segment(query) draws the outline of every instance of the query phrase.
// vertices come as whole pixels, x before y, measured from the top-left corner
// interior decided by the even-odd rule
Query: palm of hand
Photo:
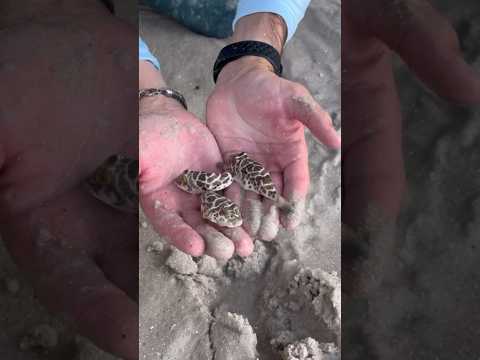
[[[2,173],[0,180],[0,211],[11,212],[23,211],[49,200],[74,187],[108,156],[120,150],[129,140],[131,134],[136,134],[136,124],[130,120],[136,114],[135,89],[130,86],[136,81],[136,73],[124,70],[126,65],[137,62],[135,54],[129,52],[125,42],[137,43],[136,34],[104,10],[99,15],[82,17],[53,14],[43,17],[40,21],[30,20],[21,26],[8,28],[0,34],[0,40],[4,48],[0,55],[0,76],[2,83],[0,91],[0,166]],[[123,59],[123,65],[112,56],[112,51],[118,51],[117,55]],[[34,48],[17,44],[36,42]],[[76,29],[89,28],[88,36]],[[87,61],[97,66],[84,66]],[[9,114],[9,119],[4,118],[2,114]],[[119,93],[118,89],[129,89]],[[49,26],[51,20],[56,26]],[[105,106],[107,99],[110,106]]]
[[[162,235],[174,246],[187,253],[198,256],[206,252],[213,256],[227,258],[232,256],[235,247],[238,253],[251,252],[251,246],[245,238],[245,234],[216,228],[203,219],[200,212],[200,200],[198,195],[189,194],[178,188],[174,183],[175,178],[187,169],[210,171],[217,171],[217,165],[222,159],[216,141],[206,126],[191,114],[181,109],[177,108],[162,112],[156,111],[140,115],[140,200],[143,210],[157,232]],[[209,249],[206,243],[209,239],[218,240],[223,244],[216,249]],[[242,250],[242,244],[247,242],[248,251]],[[236,237],[236,244],[232,243],[232,237]],[[158,159],[162,159],[162,163],[158,163]]]
[[[186,169],[215,171],[217,163],[222,160],[215,140],[206,127],[190,113],[179,109],[173,111],[148,113],[140,116],[140,136],[142,140],[140,144],[140,197],[145,209],[149,208],[157,200],[161,202],[164,207],[179,211],[189,209],[198,204],[197,198],[177,188],[173,180]],[[160,164],[157,159],[163,159]]]
[[[278,192],[288,199],[293,201],[303,198],[308,190],[309,183],[308,162],[308,154],[304,134],[304,125],[296,119],[296,113],[289,108],[290,103],[304,104],[308,107],[304,97],[306,90],[301,86],[280,78],[270,72],[256,70],[244,75],[235,81],[234,85],[228,83],[218,85],[208,101],[207,110],[207,125],[214,135],[225,159],[232,153],[244,151],[250,154],[270,171]],[[257,230],[246,223],[249,233],[263,232],[262,238],[269,240],[276,235],[275,231],[263,231],[259,226]],[[299,219],[281,219],[286,228],[297,226]],[[230,193],[233,198],[238,197],[238,190],[233,189]],[[247,193],[246,198],[256,200],[260,200],[254,195]],[[268,222],[264,225],[264,229],[276,227]],[[273,223],[278,222],[278,214],[271,217]],[[265,213],[270,212],[268,201],[265,205]],[[244,204],[248,208],[250,201]]]
[[[283,171],[289,163],[298,158],[300,154],[306,154],[305,149],[303,126],[299,121],[294,120],[284,104],[289,96],[294,96],[291,91],[292,85],[289,81],[281,79],[272,73],[263,71],[248,73],[234,84],[236,86],[219,85],[210,98],[207,107],[207,124],[214,135],[224,156],[234,152],[244,151],[253,154],[269,168],[275,171]]]

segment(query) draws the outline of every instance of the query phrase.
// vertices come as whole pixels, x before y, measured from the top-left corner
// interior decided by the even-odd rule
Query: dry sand
[[[302,225],[294,232],[282,231],[272,243],[257,241],[253,255],[245,259],[235,258],[222,265],[209,257],[195,259],[169,247],[152,230],[145,218],[141,217],[140,241],[140,359],[190,360],[304,359],[338,359],[339,355],[336,347],[340,331],[340,286],[338,276],[340,269],[340,155],[328,151],[307,133],[312,181],[307,207],[307,213]],[[287,46],[284,57],[285,77],[306,85],[321,104],[334,115],[337,129],[340,123],[340,1],[314,1],[293,40]],[[160,60],[163,73],[169,85],[184,93],[191,109],[200,119],[204,119],[206,99],[213,87],[211,69],[217,54],[226,42],[194,34],[163,16],[142,10],[140,18],[140,30],[143,37]]]

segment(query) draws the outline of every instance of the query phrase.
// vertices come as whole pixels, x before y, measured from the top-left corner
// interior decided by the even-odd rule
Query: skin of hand
[[[393,53],[398,54],[425,85],[444,99],[459,104],[480,104],[480,75],[463,60],[456,34],[449,22],[426,1],[410,0],[392,2],[380,0],[365,2],[354,0],[345,0],[342,5],[342,110],[343,118],[342,179],[342,222],[351,229],[362,227],[372,215],[381,214],[385,220],[395,220],[400,210],[406,186],[402,152],[402,116],[392,66]],[[347,277],[356,272],[351,268],[360,254],[354,236],[342,236],[342,273]],[[348,288],[347,281],[343,282],[342,288]]]
[[[329,147],[336,149],[340,148],[340,139],[332,125],[331,118],[314,99],[304,86],[279,77],[273,73],[271,64],[263,58],[248,56],[229,63],[220,72],[215,89],[210,96],[207,105],[207,125],[214,135],[225,160],[233,153],[244,151],[263,164],[271,173],[279,194],[293,204],[293,212],[283,213],[273,206],[271,201],[262,199],[252,192],[245,192],[243,198],[239,186],[231,186],[227,191],[228,196],[238,203],[242,202],[242,211],[245,227],[249,234],[268,241],[276,237],[280,223],[288,229],[293,229],[300,223],[309,186],[308,153],[304,133],[304,126],[308,127],[316,138]],[[232,41],[255,40],[269,43],[281,53],[286,33],[286,26],[279,16],[269,13],[256,13],[242,18],[237,22]]]
[[[175,185],[174,180],[186,169],[210,171],[217,171],[216,165],[222,160],[219,148],[213,136],[205,125],[191,113],[186,110],[175,100],[160,95],[142,99],[140,103],[140,147],[139,160],[140,172],[139,176],[140,202],[145,214],[157,232],[166,238],[169,243],[186,253],[196,256],[207,254],[218,259],[226,260],[236,253],[242,257],[252,253],[252,240],[242,228],[231,229],[218,227],[202,218],[200,211],[200,195],[190,194],[180,189]],[[165,83],[160,73],[148,61],[140,61],[140,89],[164,87]]]
[[[9,251],[19,268],[31,282],[38,298],[48,309],[69,320],[76,329],[107,351],[126,359],[138,359],[138,218],[111,209],[88,194],[82,186],[83,180],[111,154],[122,153],[132,156],[137,153],[137,59],[138,38],[135,30],[117,20],[98,1],[50,1],[22,3],[6,0],[0,6],[0,40],[2,47],[0,54],[0,171],[0,231]]]

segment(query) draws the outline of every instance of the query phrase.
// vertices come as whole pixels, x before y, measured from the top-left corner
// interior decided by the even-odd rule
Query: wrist
[[[186,111],[184,107],[176,99],[161,95],[157,95],[150,97],[145,97],[139,100],[139,116],[150,114],[157,113],[167,114],[180,111]]]
[[[157,112],[159,111],[163,112],[168,111],[178,110],[178,108],[184,109],[178,101],[172,98],[162,95],[154,95],[156,96],[146,97],[139,99],[139,111],[140,115],[147,113]],[[139,65],[139,89],[162,88],[166,86],[166,83],[161,73],[150,61],[140,60]]]
[[[274,73],[273,67],[269,61],[261,57],[257,56],[244,56],[225,65],[218,75],[217,84],[228,82],[249,72],[254,71],[266,71]]]
[[[281,16],[271,13],[261,12],[263,13],[256,13],[240,18],[236,24],[234,32],[231,41],[232,43],[241,41],[250,40],[260,41],[268,44],[272,46],[281,54],[286,40],[287,32],[287,25]]]
[[[276,50],[280,56],[286,39],[287,31],[287,27],[282,17],[272,13],[262,12],[245,16],[239,19],[235,26],[235,30],[230,43],[236,43],[244,41],[256,41],[268,44]],[[265,57],[254,55],[246,55],[228,63],[223,67],[218,75],[217,83],[229,81],[251,71],[255,70],[275,72],[274,66]]]
[[[166,85],[165,81],[161,73],[150,61],[144,60],[139,60],[139,89],[158,88],[165,87]]]

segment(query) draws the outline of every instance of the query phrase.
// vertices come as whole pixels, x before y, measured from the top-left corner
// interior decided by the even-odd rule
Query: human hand
[[[130,156],[137,153],[136,92],[137,72],[133,71],[138,60],[136,31],[119,22],[97,1],[65,2],[65,6],[48,1],[25,4],[7,0],[0,5],[0,40],[2,47],[0,54],[0,174],[0,233],[19,268],[31,281],[39,300],[51,310],[70,320],[79,331],[104,349],[125,359],[138,359],[138,264],[137,219],[109,208],[82,190],[82,182],[105,158],[130,146]]]
[[[365,2],[345,0],[342,7],[342,111],[343,115],[342,184],[342,222],[346,225],[342,237],[342,289],[347,293],[381,283],[381,270],[375,276],[372,269],[384,269],[379,263],[391,261],[387,256],[377,257],[378,251],[367,239],[378,225],[394,223],[400,211],[406,186],[402,149],[402,115],[393,72],[392,61],[393,53],[397,53],[424,84],[446,100],[461,104],[480,104],[480,79],[477,72],[463,60],[456,34],[451,25],[426,1],[401,1],[391,2],[379,0]],[[384,255],[393,244],[394,237],[384,237],[380,246]],[[364,261],[366,268],[361,271]],[[368,263],[369,258],[375,265]]]
[[[76,185],[109,156],[128,146],[136,147],[137,140],[130,135],[137,133],[136,115],[138,110],[134,100],[137,96],[135,84],[137,80],[135,53],[132,52],[135,31],[115,18],[97,1],[88,2],[84,5],[73,5],[48,10],[50,16],[43,16],[44,9],[29,10],[42,5],[34,4],[23,7],[11,1],[29,16],[27,22],[11,8],[11,13],[16,15],[21,27],[7,17],[7,28],[1,32],[0,39],[4,48],[0,55],[0,99],[0,164],[3,168],[0,184],[0,209],[18,212],[37,206],[48,199],[57,196]],[[41,13],[38,18],[31,15],[31,11]],[[28,46],[33,40],[36,46]]]
[[[141,206],[156,231],[174,246],[188,254],[199,256],[205,253],[219,259],[228,259],[235,253],[241,256],[248,256],[254,250],[252,241],[242,228],[223,228],[207,222],[201,217],[199,196],[185,192],[175,185],[174,180],[186,169],[209,171],[217,171],[216,166],[222,159],[216,142],[209,130],[191,113],[187,111],[175,100],[159,96],[141,99],[140,116],[140,170],[139,181]]]
[[[406,185],[402,154],[401,138],[402,118],[392,66],[392,52],[397,53],[426,85],[444,99],[461,104],[480,104],[480,82],[478,73],[463,60],[456,34],[449,22],[443,17],[426,1],[413,1],[405,0],[394,2],[379,0],[364,2],[353,0],[346,0],[342,8],[342,106],[344,130],[343,135],[344,139],[342,153],[342,221],[353,227],[364,224],[371,213],[383,215],[386,219],[395,219],[400,209]]]
[[[242,210],[245,227],[250,234],[265,240],[272,240],[278,232],[279,222],[288,229],[295,228],[300,222],[304,211],[305,201],[309,186],[308,154],[304,133],[304,126],[308,127],[316,138],[330,148],[340,148],[340,139],[332,125],[329,114],[324,111],[304,86],[279,77],[272,72],[271,66],[264,58],[246,57],[227,64],[221,72],[216,86],[207,103],[207,125],[214,135],[225,159],[235,152],[247,152],[269,170],[276,185],[278,193],[291,203],[293,211],[279,213],[277,207],[273,206],[271,201],[262,199],[252,192],[246,192],[242,202]],[[240,189],[235,185],[226,190],[229,196],[240,202]]]

